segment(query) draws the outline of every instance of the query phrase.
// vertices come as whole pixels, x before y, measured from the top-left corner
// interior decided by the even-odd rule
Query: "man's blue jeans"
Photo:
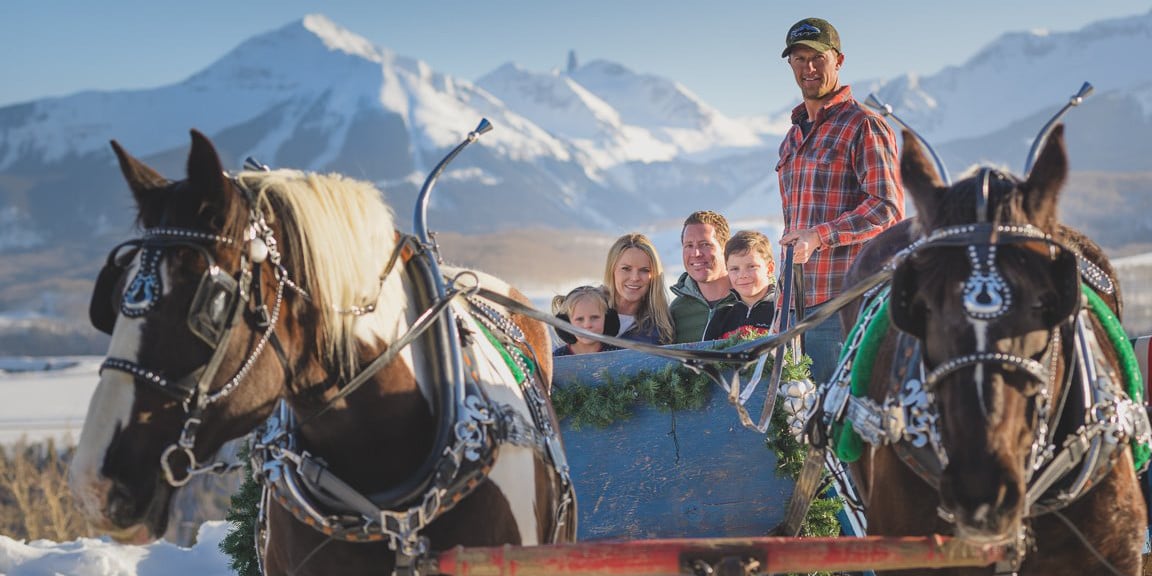
[[[844,342],[839,314],[836,313],[803,335],[803,350],[812,360],[811,372],[813,382],[818,385],[826,383],[832,376],[839,358]],[[825,305],[821,305],[805,310],[805,316],[810,316]]]

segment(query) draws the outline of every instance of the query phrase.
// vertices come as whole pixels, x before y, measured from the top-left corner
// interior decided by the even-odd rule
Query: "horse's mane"
[[[383,200],[381,192],[371,184],[334,174],[325,175],[293,170],[270,171],[244,171],[236,178],[254,194],[258,208],[273,227],[279,222],[282,263],[290,272],[293,280],[309,294],[317,316],[319,354],[330,365],[346,372],[354,368],[356,348],[352,331],[356,316],[339,311],[375,303],[380,291],[381,276],[396,243],[393,211]]]

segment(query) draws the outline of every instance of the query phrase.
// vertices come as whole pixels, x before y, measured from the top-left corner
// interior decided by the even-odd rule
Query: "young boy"
[[[554,315],[590,332],[615,336],[619,328],[619,318],[615,310],[610,308],[606,291],[602,287],[582,286],[573,290],[566,296],[556,296],[552,301]],[[557,329],[557,334],[566,344],[553,350],[553,356],[562,356],[618,350],[619,348]]]
[[[712,320],[705,333],[705,340],[725,339],[733,332],[747,326],[755,332],[766,334],[771,333],[775,312],[776,289],[774,280],[775,266],[770,240],[761,232],[745,230],[737,232],[726,244],[724,252],[729,280],[738,299],[736,303],[721,316]]]

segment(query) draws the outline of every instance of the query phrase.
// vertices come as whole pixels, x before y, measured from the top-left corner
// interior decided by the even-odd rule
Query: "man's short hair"
[[[681,235],[681,241],[683,244],[684,230],[688,225],[697,224],[705,224],[713,226],[716,239],[719,246],[725,246],[730,237],[730,230],[729,225],[725,217],[718,213],[708,210],[694,212],[687,217],[683,225]]]

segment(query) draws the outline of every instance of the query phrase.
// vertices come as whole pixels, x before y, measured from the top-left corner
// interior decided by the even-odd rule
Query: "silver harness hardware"
[[[477,286],[456,290],[459,278],[448,281],[449,289],[386,353],[380,360],[388,361],[432,327],[457,325],[455,310],[450,304],[457,296],[466,295],[471,317],[486,328],[503,346],[524,377],[519,384],[530,418],[513,406],[495,403],[489,400],[480,383],[465,375],[465,382],[444,387],[462,390],[451,426],[452,439],[437,457],[425,489],[415,501],[397,502],[362,493],[345,483],[322,460],[297,448],[296,434],[302,424],[282,400],[275,416],[265,423],[252,450],[253,468],[264,483],[265,501],[276,500],[300,520],[335,538],[352,542],[386,541],[397,554],[397,572],[413,569],[430,550],[422,530],[477,486],[492,466],[499,445],[508,444],[532,448],[553,465],[563,485],[555,536],[576,520],[572,509],[575,504],[569,468],[559,437],[550,420],[547,405],[534,370],[520,353],[517,345],[525,342],[524,335],[510,318],[480,298],[471,295]],[[431,257],[412,258],[409,264],[430,267]],[[452,346],[459,347],[462,339],[452,339]],[[464,352],[471,355],[471,348],[466,346]],[[437,358],[451,354],[431,354]]]

